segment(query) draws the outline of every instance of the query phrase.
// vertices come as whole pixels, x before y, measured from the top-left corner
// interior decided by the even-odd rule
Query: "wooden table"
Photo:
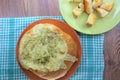
[[[18,17],[35,16],[47,16],[51,15],[53,16],[57,15],[55,16],[61,15],[59,9],[58,4],[58,0],[1,0],[0,3],[0,17]],[[105,63],[104,76],[104,80],[120,80],[120,22],[115,28],[110,31],[106,33],[105,32],[104,47],[104,57]]]

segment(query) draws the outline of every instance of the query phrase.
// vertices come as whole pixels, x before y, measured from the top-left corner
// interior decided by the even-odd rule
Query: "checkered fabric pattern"
[[[33,22],[40,19],[47,18],[52,18],[62,20],[64,19],[60,16],[39,16],[37,17],[33,17],[15,18],[0,18],[0,80],[28,80],[28,79],[21,71],[16,61],[16,59],[15,55],[16,55],[15,51],[16,43],[21,32],[28,25],[32,22]],[[82,55],[82,59],[78,69],[73,76],[71,76],[69,80],[103,80],[103,71],[104,67],[103,50],[103,43],[104,35],[99,35],[93,36],[82,34],[78,32],[78,34],[81,40],[82,46],[82,51],[83,51]]]

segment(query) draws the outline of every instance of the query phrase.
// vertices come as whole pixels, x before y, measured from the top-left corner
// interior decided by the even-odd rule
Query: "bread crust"
[[[84,0],[84,7],[87,14],[89,14],[93,12],[92,4],[92,0]]]
[[[75,18],[77,18],[83,13],[84,9],[84,4],[82,3],[81,2],[78,6],[73,9],[72,13]]]
[[[63,77],[71,67],[74,63],[69,61],[65,61],[65,63],[67,67],[66,69],[61,69],[57,71],[51,72],[45,72],[47,73],[34,70],[30,69],[28,70],[32,72],[33,72],[33,73],[41,78],[46,79],[53,80]],[[66,43],[68,47],[68,54],[69,54],[76,57],[77,55],[77,46],[74,40],[70,35],[66,33],[56,26],[52,24],[47,23],[43,25],[48,26],[52,26],[55,30],[57,33],[61,35],[61,39],[63,39]],[[33,27],[32,29],[26,32],[26,34],[31,34],[32,32]]]
[[[96,8],[102,5],[103,4],[103,0],[93,0],[93,8]]]
[[[102,18],[108,15],[109,12],[104,9],[100,8],[96,8],[96,10],[101,18]]]
[[[104,3],[99,7],[102,8],[108,11],[111,11],[114,6],[114,3]]]
[[[91,13],[88,17],[86,24],[89,26],[92,26],[96,21],[96,15],[93,13]]]

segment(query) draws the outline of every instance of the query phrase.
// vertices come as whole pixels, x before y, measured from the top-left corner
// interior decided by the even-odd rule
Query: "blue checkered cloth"
[[[0,18],[0,80],[28,80],[28,79],[21,71],[16,61],[16,59],[15,54],[16,56],[15,49],[18,38],[25,27],[30,24],[30,23],[40,19],[48,18],[52,18],[62,20],[64,19],[60,16],[39,16],[37,17],[33,17],[15,18]],[[78,34],[81,40],[82,46],[82,59],[78,69],[73,76],[70,77],[69,80],[103,80],[103,72],[104,66],[103,49],[103,44],[104,36],[103,34],[99,35],[93,36],[82,34],[78,32]]]

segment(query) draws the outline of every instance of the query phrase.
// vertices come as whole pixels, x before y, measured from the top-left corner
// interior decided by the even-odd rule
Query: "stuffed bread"
[[[56,26],[52,24],[47,23],[45,24],[39,24],[35,26],[31,29],[29,30],[25,33],[20,41],[19,54],[19,61],[22,67],[32,72],[38,76],[44,79],[50,80],[54,80],[60,78],[64,76],[74,63],[75,62],[77,61],[77,48],[76,44],[74,40],[70,35],[66,33]]]

